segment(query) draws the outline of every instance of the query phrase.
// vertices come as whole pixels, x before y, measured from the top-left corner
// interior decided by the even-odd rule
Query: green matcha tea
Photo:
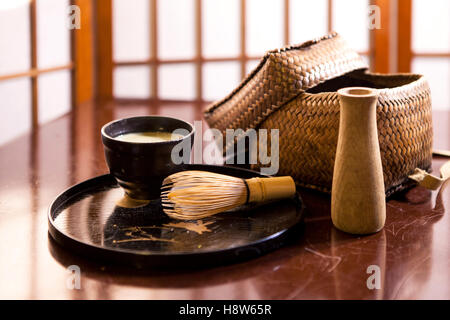
[[[125,133],[114,138],[118,140],[126,142],[145,143],[150,143],[167,141],[178,140],[182,139],[183,135],[173,133],[169,132],[157,131],[148,131],[146,132],[139,132]]]

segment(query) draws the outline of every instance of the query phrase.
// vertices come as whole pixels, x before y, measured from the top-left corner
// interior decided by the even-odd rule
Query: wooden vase
[[[383,172],[378,137],[376,117],[376,109],[378,94],[376,89],[355,87],[351,88],[345,88],[338,91],[340,102],[340,118],[337,148],[334,169],[332,187],[331,215],[334,226],[342,231],[354,234],[368,234],[376,232],[382,229],[385,223],[386,211],[385,193]]]

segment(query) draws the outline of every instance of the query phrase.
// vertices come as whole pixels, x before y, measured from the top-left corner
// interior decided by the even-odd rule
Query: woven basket
[[[387,196],[412,184],[407,177],[417,168],[429,170],[431,166],[432,150],[432,128],[430,91],[427,81],[420,75],[409,74],[387,75],[368,73],[366,65],[358,54],[349,48],[340,36],[334,33],[327,36],[300,45],[267,52],[258,65],[230,95],[208,107],[205,113],[205,119],[211,127],[219,129],[224,135],[226,129],[279,129],[279,174],[292,176],[298,185],[330,193],[338,133],[339,119],[339,100],[336,91],[342,87],[359,86],[370,87],[379,89],[379,96],[377,108],[377,119],[380,147],[384,172],[385,187]],[[224,154],[228,148],[234,148],[233,144],[224,146]],[[257,169],[261,166],[257,164],[251,167]]]

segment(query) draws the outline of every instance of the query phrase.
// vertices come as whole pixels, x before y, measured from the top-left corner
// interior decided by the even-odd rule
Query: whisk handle
[[[249,190],[248,202],[258,202],[288,198],[294,196],[296,189],[294,180],[289,176],[281,176],[283,177],[260,178],[253,178],[245,180]]]

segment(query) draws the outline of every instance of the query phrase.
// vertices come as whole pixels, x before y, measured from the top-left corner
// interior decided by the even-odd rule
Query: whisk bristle
[[[190,170],[176,173],[166,178],[163,182],[161,190],[162,207],[165,213],[170,217],[183,220],[191,220],[204,218],[225,211],[233,209],[246,203],[248,190],[243,179],[211,172]]]

